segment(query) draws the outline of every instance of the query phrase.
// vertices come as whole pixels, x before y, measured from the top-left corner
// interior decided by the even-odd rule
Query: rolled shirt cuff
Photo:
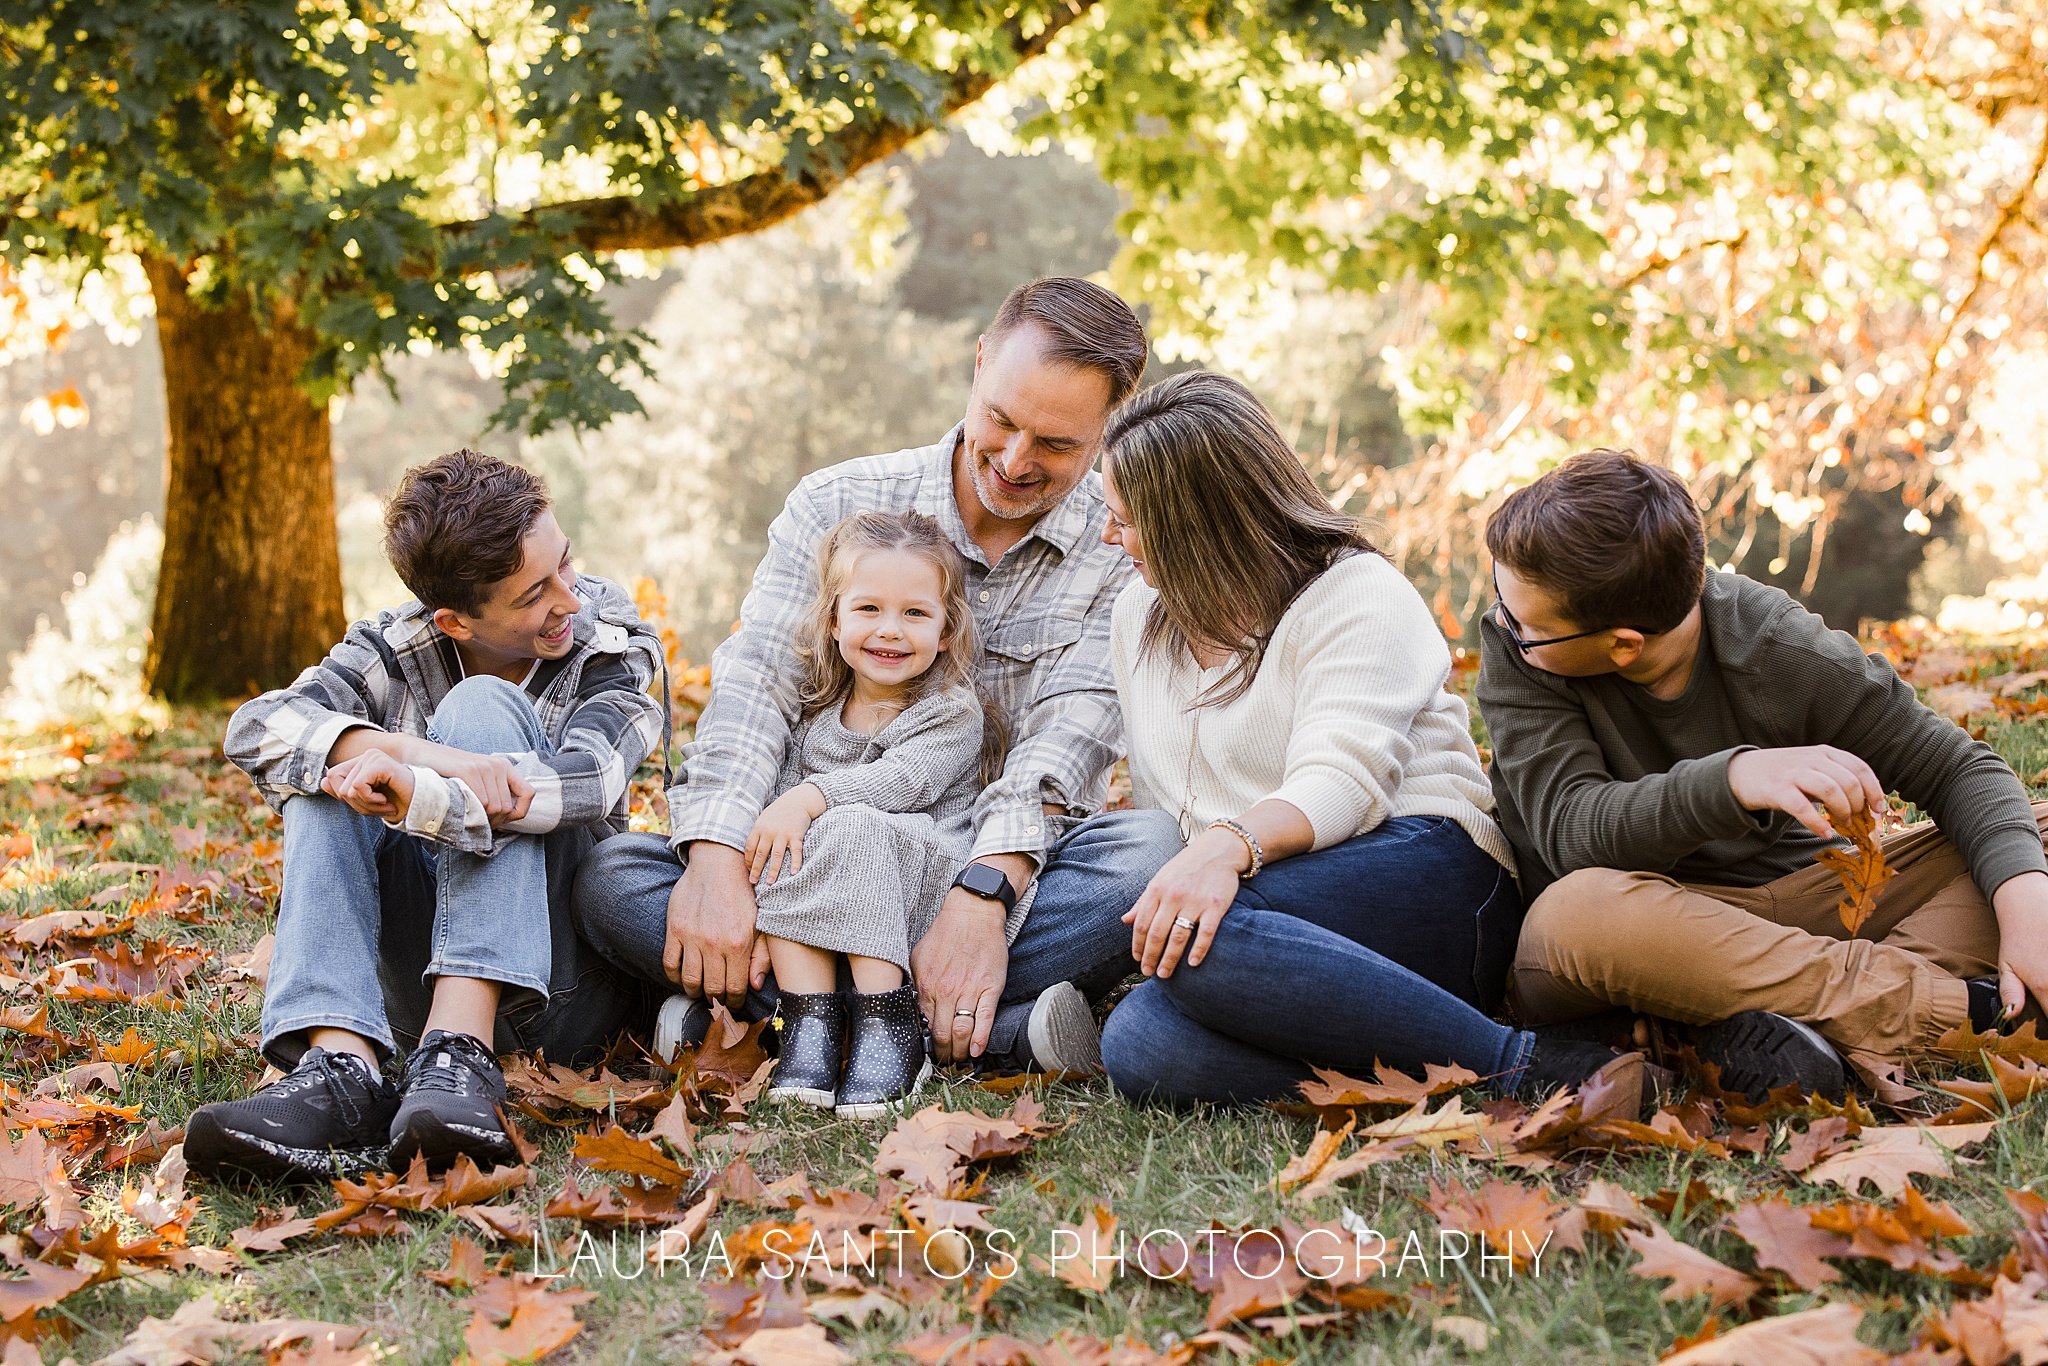
[[[462,781],[419,766],[408,766],[414,778],[414,794],[399,828],[420,837],[475,852],[488,852],[492,846],[492,832],[480,798]]]
[[[309,795],[318,793],[328,768],[327,757],[341,736],[351,729],[364,728],[382,732],[383,728],[363,720],[340,713],[335,713],[323,719],[309,730],[300,741],[288,778],[290,786]]]
[[[1039,866],[1043,866],[1053,826],[1041,803],[1035,802],[1007,804],[990,808],[979,814],[970,860],[1001,854],[1020,854],[1030,858]]]
[[[680,854],[691,843],[702,840],[725,845],[743,851],[759,811],[733,799],[720,797],[690,796],[685,786],[679,784],[668,793],[670,816],[670,846]]]

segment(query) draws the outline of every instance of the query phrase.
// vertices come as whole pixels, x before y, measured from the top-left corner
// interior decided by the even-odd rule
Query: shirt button
[[[985,603],[990,601],[991,595],[988,590],[982,590],[979,594],[979,601]]]
[[[1032,835],[1039,835],[1042,831],[1042,827],[1037,824],[1032,824],[1026,828],[1026,833]]]

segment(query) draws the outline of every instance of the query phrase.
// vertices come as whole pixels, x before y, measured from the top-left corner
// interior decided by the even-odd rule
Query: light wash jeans
[[[992,1069],[1018,1065],[1023,1030],[1038,994],[1059,982],[1072,982],[1093,1002],[1099,1001],[1136,968],[1130,953],[1130,928],[1121,921],[1156,871],[1183,847],[1173,818],[1155,809],[1104,812],[1079,823],[1052,845],[1030,913],[1009,949],[1007,977],[981,1066]],[[590,944],[620,970],[672,991],[662,971],[668,899],[684,865],[661,836],[627,834],[599,844],[578,874],[574,895],[575,924]],[[740,1017],[759,1020],[773,1011],[775,996],[772,978],[766,991],[750,992]]]
[[[595,1061],[604,1042],[624,1026],[646,1023],[657,998],[641,984],[621,977],[577,939],[568,912],[570,885],[598,832],[587,826],[501,838],[490,857],[463,853],[411,836],[321,793],[286,801],[283,879],[261,1030],[264,1058],[285,1069],[297,1064],[310,1028],[347,1028],[371,1041],[382,1056],[416,1045],[430,1007],[433,978],[447,974],[503,983],[494,1044],[499,1053],[540,1048],[550,1060],[576,1066]],[[446,695],[429,725],[431,739],[476,753],[551,752],[524,690],[505,680],[481,676],[461,681]]]
[[[1313,1079],[1311,1063],[1364,1078],[1380,1063],[1419,1076],[1427,1063],[1461,1065],[1505,1088],[1519,1080],[1533,1048],[1533,1035],[1495,1023],[1484,1012],[1498,1007],[1523,910],[1516,882],[1458,826],[1446,817],[1404,817],[1331,847],[1278,861],[1242,885],[1199,967],[1182,960],[1167,978],[1148,978],[1119,1003],[1104,1029],[1103,1056],[1112,1081],[1130,1097],[1184,1105],[1199,1101],[1250,1103],[1298,1097],[1298,1083]]]

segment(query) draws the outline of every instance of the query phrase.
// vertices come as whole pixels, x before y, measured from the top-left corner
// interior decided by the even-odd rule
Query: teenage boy
[[[541,481],[529,472],[465,448],[408,471],[385,512],[386,552],[415,601],[355,624],[330,654],[291,685],[248,701],[231,718],[224,749],[284,819],[284,872],[262,1023],[262,1055],[288,1075],[246,1099],[201,1106],[186,1123],[185,1154],[193,1170],[329,1176],[407,1162],[419,1152],[438,1165],[465,1153],[484,1166],[515,1154],[498,1112],[506,1091],[494,1053],[534,1047],[571,1066],[590,1061],[613,1031],[653,1006],[643,987],[618,977],[573,935],[567,899],[575,867],[597,838],[625,828],[629,777],[667,738],[665,709],[648,691],[662,664],[661,645],[617,586],[577,572]],[[413,1044],[396,1087],[380,1071],[399,1046]]]
[[[1486,527],[1498,602],[1485,619],[1478,699],[1495,751],[1492,775],[1500,821],[1515,847],[1530,904],[1512,974],[1509,1002],[1526,1023],[1566,1021],[1618,1006],[1676,1020],[1702,1060],[1719,1065],[1724,1084],[1755,1097],[1786,1083],[1839,1098],[1846,1089],[1842,1050],[1865,1064],[1932,1041],[1964,1022],[1986,1031],[2048,995],[2048,872],[2040,824],[2048,815],[1990,748],[1922,704],[1890,666],[1777,590],[1731,573],[1707,573],[1702,520],[1685,487],[1671,472],[1619,451],[1584,453],[1507,498]],[[1857,812],[1881,813],[1892,790],[1934,818],[1881,841],[1892,878],[1856,937],[1839,919],[1840,883],[1814,859]]]

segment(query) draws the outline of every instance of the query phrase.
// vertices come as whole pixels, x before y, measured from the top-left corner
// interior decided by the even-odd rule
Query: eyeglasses
[[[1616,628],[1603,627],[1571,634],[1534,640],[1526,639],[1521,635],[1521,627],[1501,598],[1496,571],[1493,577],[1497,623],[1518,651],[1525,655],[1532,649],[1599,635]],[[1645,635],[1657,633],[1645,631]]]

